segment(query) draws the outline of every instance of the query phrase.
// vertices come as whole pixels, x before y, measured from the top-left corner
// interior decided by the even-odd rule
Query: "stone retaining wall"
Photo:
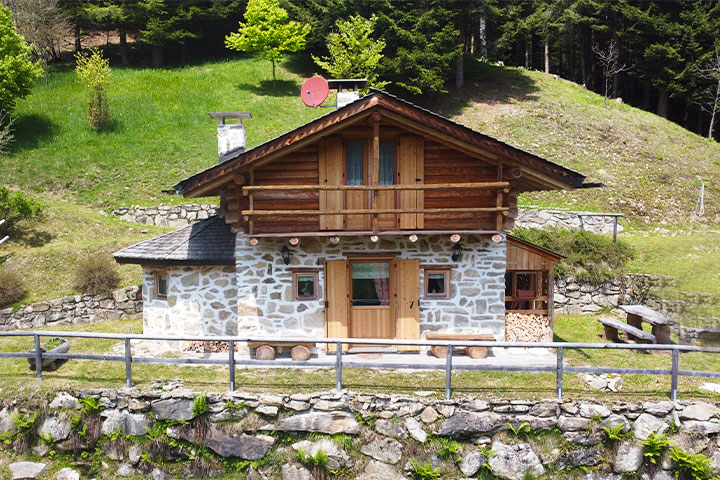
[[[38,471],[58,469],[86,452],[94,452],[93,461],[72,463],[87,478],[109,475],[161,478],[186,478],[192,475],[201,444],[206,474],[223,475],[234,467],[241,478],[286,480],[320,478],[344,478],[392,480],[410,478],[415,465],[428,464],[445,478],[473,477],[483,468],[504,479],[529,478],[563,478],[602,479],[641,478],[669,480],[680,467],[671,460],[669,447],[663,447],[653,463],[645,457],[641,442],[654,433],[666,435],[682,452],[705,455],[715,474],[720,471],[720,408],[715,403],[658,401],[629,403],[609,400],[606,404],[580,401],[562,402],[461,397],[443,401],[431,395],[364,394],[351,391],[284,394],[263,394],[244,392],[210,394],[203,400],[176,381],[156,383],[151,391],[102,389],[53,395],[40,405],[2,398],[4,410],[0,411],[0,435],[10,440],[0,446],[6,450],[10,470],[31,467]],[[25,416],[40,410],[35,438],[19,432],[11,420],[16,411]],[[82,397],[95,397],[104,410],[98,414],[79,415]],[[29,449],[40,461],[30,465],[18,462]],[[318,459],[321,450],[327,458],[324,466],[312,466],[308,456]],[[206,413],[195,417],[199,404]],[[152,429],[152,439],[143,437]],[[606,430],[616,432],[611,439]]]
[[[518,208],[518,215],[515,221],[515,226],[523,228],[533,228],[546,229],[552,227],[557,227],[563,229],[578,229],[583,228],[588,231],[601,234],[612,234],[613,230],[614,220],[613,216],[606,215],[600,216],[595,212],[591,212],[539,209],[528,209]],[[618,225],[618,232],[622,232],[624,229],[622,225]],[[585,216],[581,214],[591,214],[593,215]]]
[[[111,294],[95,295],[74,295],[28,305],[14,312],[11,308],[0,310],[0,330],[24,329],[55,325],[88,323],[97,321],[118,319],[137,315],[142,312],[142,297],[139,285],[117,290]]]
[[[184,227],[198,220],[206,219],[216,214],[219,210],[218,205],[200,204],[187,204],[183,205],[162,205],[155,207],[134,206],[130,207],[124,207],[113,210],[112,214],[119,217],[124,220],[131,221],[147,225],[151,225],[173,227],[179,228]]]

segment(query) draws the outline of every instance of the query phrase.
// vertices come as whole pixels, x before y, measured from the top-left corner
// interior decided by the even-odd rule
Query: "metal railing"
[[[310,340],[306,337],[296,337],[186,336],[162,336],[135,334],[35,331],[0,331],[0,337],[33,337],[35,349],[29,352],[0,352],[0,358],[34,358],[37,379],[42,380],[42,359],[71,359],[125,362],[126,386],[132,386],[132,363],[141,363],[204,365],[227,365],[229,372],[229,384],[231,392],[235,390],[235,370],[237,366],[314,367],[334,367],[336,371],[336,390],[342,390],[343,368],[389,368],[445,371],[445,397],[450,400],[452,393],[452,372],[457,371],[546,372],[556,374],[556,393],[558,400],[562,400],[563,388],[563,373],[574,373],[664,375],[671,375],[671,387],[670,396],[673,401],[677,400],[679,376],[720,379],[720,373],[679,369],[679,352],[720,353],[720,348],[702,347],[688,345],[579,343],[575,342],[539,342],[535,343],[476,341],[442,341],[350,338],[326,338]],[[671,352],[671,364],[669,369],[606,367],[564,366],[564,353],[565,349],[583,349],[665,351]],[[515,348],[527,349],[532,348],[556,349],[556,366],[491,365],[480,362],[462,365],[453,365],[453,349],[458,347]],[[342,348],[345,344],[385,346],[438,346],[447,348],[445,364],[433,364],[410,361],[406,363],[359,362],[346,359],[348,353],[343,353]],[[335,356],[334,361],[259,360],[251,358],[236,358],[234,348],[238,342],[285,343],[289,345],[301,343],[334,344],[337,352],[326,354],[330,357]],[[228,342],[228,359],[136,357],[132,355],[131,340],[179,342]],[[42,351],[40,337],[112,339],[124,342],[124,355],[52,353]],[[413,354],[402,354],[410,360]]]

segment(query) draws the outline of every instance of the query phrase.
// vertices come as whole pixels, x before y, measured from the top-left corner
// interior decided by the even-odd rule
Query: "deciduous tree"
[[[97,130],[107,127],[110,123],[110,116],[107,95],[106,91],[111,79],[111,75],[109,65],[109,60],[103,57],[100,51],[95,49],[88,53],[80,53],[76,54],[76,72],[80,80],[84,82],[89,91],[88,112],[87,119],[91,127]]]
[[[288,21],[287,11],[280,7],[278,0],[249,0],[244,17],[247,23],[239,22],[240,27],[238,32],[234,32],[226,36],[226,46],[231,49],[248,52],[256,52],[272,62],[273,83],[276,79],[276,62],[281,59],[285,52],[295,52],[304,48],[306,41],[306,37],[310,31],[310,26],[301,24],[295,21]]]
[[[31,48],[22,36],[18,34],[12,19],[11,11],[7,8],[0,6],[0,113],[4,112],[10,114],[14,108],[16,100],[28,95],[35,80],[42,75],[42,69],[39,62],[30,61]]]

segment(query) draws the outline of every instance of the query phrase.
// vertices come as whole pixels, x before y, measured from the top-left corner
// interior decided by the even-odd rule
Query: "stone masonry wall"
[[[144,333],[154,335],[237,335],[236,301],[237,293],[235,272],[233,267],[184,267],[166,269],[168,277],[168,291],[166,299],[155,298],[155,278],[153,269],[143,269],[143,296],[145,300],[143,306]]]
[[[203,446],[206,474],[211,477],[232,474],[234,478],[300,480],[325,477],[362,480],[398,480],[417,477],[414,465],[428,464],[444,478],[465,478],[488,472],[502,479],[537,478],[549,479],[618,480],[628,478],[666,480],[676,477],[681,467],[670,458],[670,447],[661,447],[653,463],[645,456],[642,444],[651,434],[666,435],[672,445],[688,454],[703,454],[715,475],[720,471],[720,408],[717,404],[695,401],[608,402],[498,399],[461,396],[443,401],[432,395],[366,394],[353,391],[280,394],[233,392],[206,395],[204,420],[194,416],[194,404],[199,394],[185,389],[179,381],[157,382],[149,389],[98,389],[50,394],[45,400],[37,393],[32,400],[3,397],[0,413],[0,435],[9,440],[0,444],[9,467],[0,464],[0,476],[16,470],[52,471],[71,464],[77,470],[72,478],[102,478],[131,476],[149,478],[189,478],[197,464],[188,455]],[[27,416],[40,411],[35,437],[19,432],[11,419],[13,415]],[[94,397],[102,408],[101,413],[80,415],[81,398]],[[300,450],[317,459],[321,450],[327,458],[327,464],[318,468],[300,460]],[[100,441],[102,446],[90,461],[72,462],[86,451],[93,452]],[[30,448],[36,462],[21,462]],[[605,429],[619,432],[618,438],[610,439]],[[529,430],[529,434],[516,434],[510,429]],[[73,416],[81,420],[73,427]],[[146,438],[152,428],[153,439]],[[444,454],[439,445],[448,446]]]
[[[0,310],[0,330],[25,329],[57,325],[87,323],[103,320],[113,320],[138,315],[142,312],[142,298],[139,285],[117,290],[111,294],[95,295],[74,295],[32,304],[15,311],[10,308]]]
[[[297,246],[290,248],[290,264],[285,266],[279,253],[284,243],[283,239],[262,238],[256,246],[251,246],[247,237],[239,235],[236,246],[236,263],[238,294],[238,331],[244,334],[325,337],[324,305],[325,301],[323,264],[325,260],[339,260],[353,254],[396,254],[398,259],[420,259],[420,264],[457,264],[452,273],[450,298],[446,300],[422,298],[424,274],[421,269],[419,294],[421,335],[428,331],[468,331],[494,334],[499,341],[504,337],[504,294],[505,242],[496,244],[475,236],[463,238],[462,243],[464,251],[458,263],[451,260],[451,244],[446,236],[425,236],[412,243],[405,237],[382,237],[376,244],[368,238],[342,237],[338,245],[333,245],[326,239],[302,238]],[[311,301],[292,301],[292,268],[310,267],[319,269],[318,299]]]
[[[560,210],[536,209],[527,209],[519,208],[517,217],[515,220],[515,227],[545,229],[551,227],[557,227],[563,229],[579,229],[583,226],[585,230],[595,233],[604,234],[612,234],[614,221],[613,216],[599,216],[593,212],[583,212]],[[618,224],[618,232],[622,232],[624,228]],[[582,216],[583,213],[594,213],[590,216]]]
[[[147,225],[151,225],[173,227],[184,227],[198,220],[206,219],[214,215],[219,211],[219,207],[215,205],[203,204],[187,204],[185,205],[164,205],[147,207],[141,206],[124,207],[113,210],[112,214],[119,217],[124,220],[130,221]]]

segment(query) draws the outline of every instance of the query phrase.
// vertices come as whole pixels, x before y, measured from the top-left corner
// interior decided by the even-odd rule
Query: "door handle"
[[[414,304],[414,300],[412,300],[410,305],[409,308],[412,309]]]

